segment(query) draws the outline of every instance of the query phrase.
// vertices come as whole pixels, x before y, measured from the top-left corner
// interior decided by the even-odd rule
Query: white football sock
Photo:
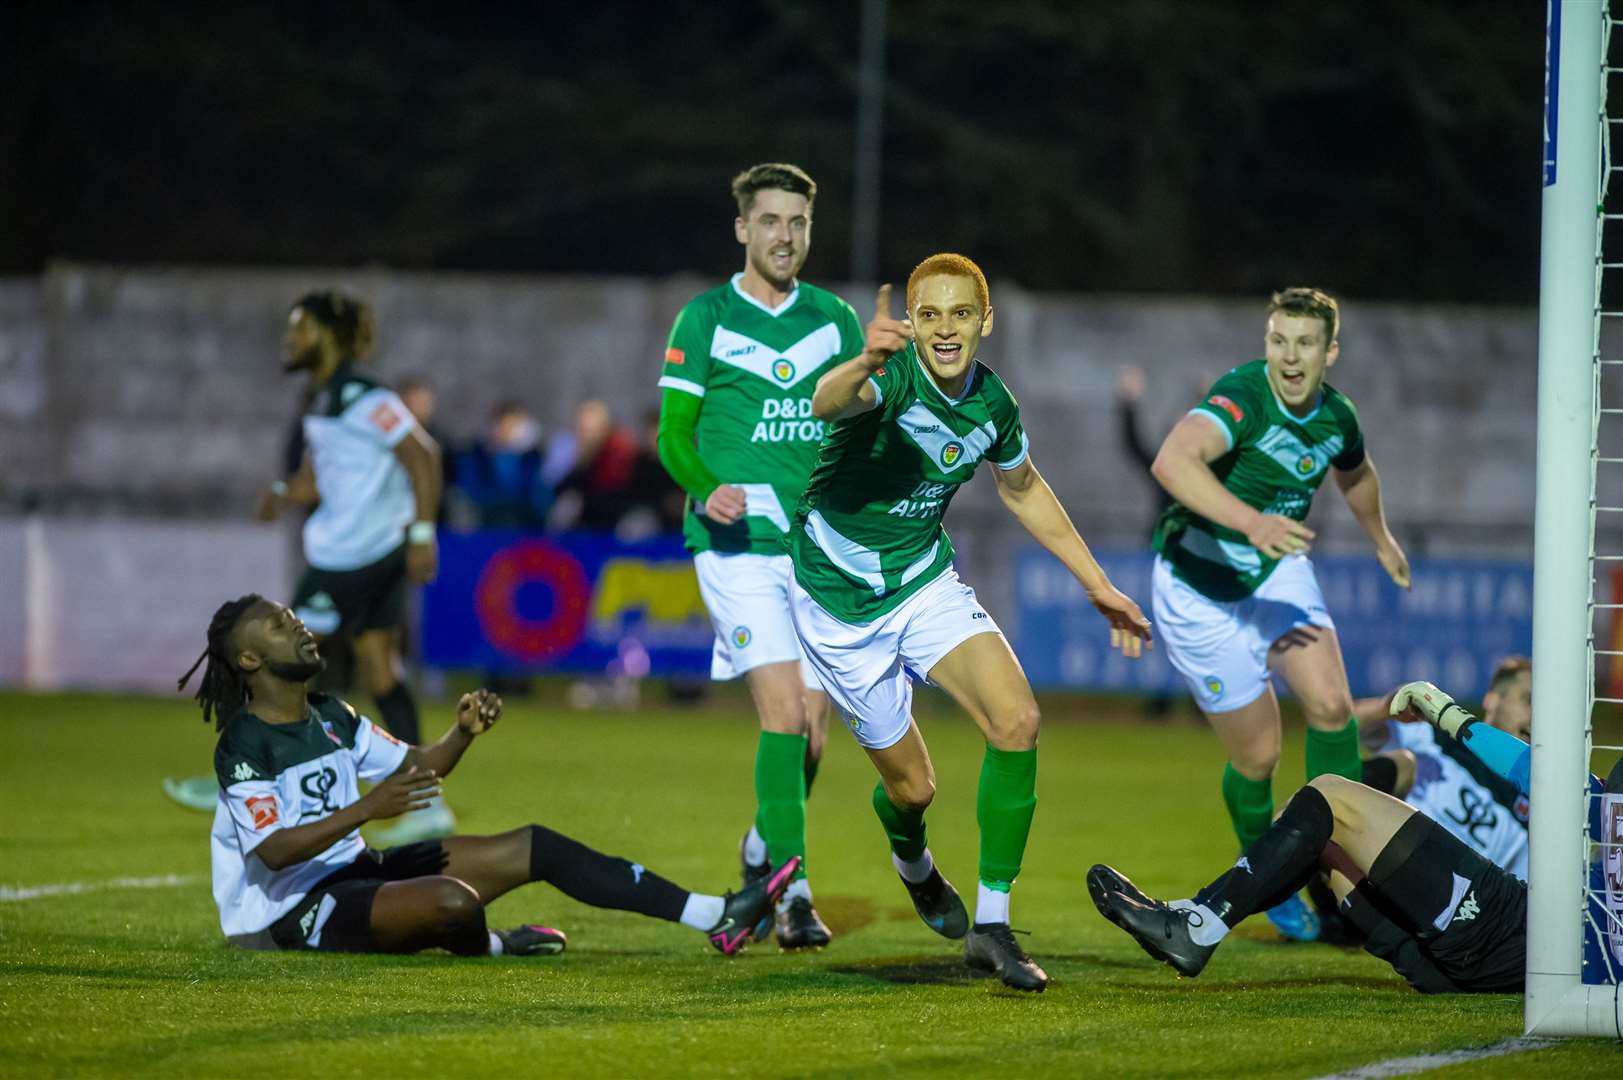
[[[905,861],[892,851],[893,865],[902,878],[910,884],[919,884],[928,879],[934,868],[932,853],[927,848],[917,860]]]
[[[977,888],[975,923],[979,924],[1000,923],[1007,924],[1009,920],[1009,910],[1010,892],[990,889],[985,883],[978,883]]]
[[[753,866],[758,866],[768,861],[768,853],[765,841],[753,823],[745,839],[743,847],[743,856],[745,861]]]
[[[503,954],[504,950],[502,941],[497,933],[493,931],[489,933],[489,955],[494,956],[499,956]]]
[[[1215,945],[1225,937],[1230,928],[1209,908],[1190,899],[1182,899],[1168,902],[1168,907],[1174,910],[1185,910],[1192,913],[1188,923],[1191,940],[1197,945],[1206,946]]]
[[[679,918],[681,924],[702,931],[709,931],[719,923],[724,915],[725,903],[723,897],[694,893],[690,893]]]

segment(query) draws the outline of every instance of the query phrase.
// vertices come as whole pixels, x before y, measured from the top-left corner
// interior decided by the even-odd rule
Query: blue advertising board
[[[545,536],[495,530],[440,536],[440,575],[423,591],[422,661],[426,666],[515,673],[550,671],[676,675],[709,673],[713,632],[699,592],[691,558],[678,535],[628,544],[598,533]]]
[[[1335,621],[1352,691],[1357,697],[1384,694],[1407,680],[1425,678],[1468,698],[1479,696],[1497,659],[1510,654],[1530,655],[1532,634],[1532,570],[1530,564],[1515,561],[1416,559],[1412,565],[1413,589],[1407,592],[1394,586],[1372,557],[1315,556],[1313,562],[1327,606]],[[1182,681],[1160,648],[1130,661],[1109,649],[1107,628],[1070,574],[1043,549],[1029,544],[1016,555],[1015,576],[1018,656],[1036,687],[1133,692],[1184,692]],[[1152,555],[1145,550],[1106,550],[1094,552],[1114,583],[1149,611]]]

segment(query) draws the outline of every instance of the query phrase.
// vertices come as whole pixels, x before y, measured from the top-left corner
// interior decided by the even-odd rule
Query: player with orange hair
[[[1041,992],[1048,977],[1016,944],[1008,923],[1009,890],[1019,872],[1034,812],[1039,711],[1026,678],[1005,637],[952,568],[953,547],[941,523],[947,505],[984,459],[991,461],[1000,499],[1022,525],[1069,568],[1111,626],[1112,644],[1134,657],[1150,639],[1149,622],[1132,600],[1113,587],[1031,460],[1017,402],[996,374],[975,358],[981,341],[992,330],[993,316],[985,275],[964,255],[937,254],[921,262],[908,279],[906,321],[888,316],[890,285],[882,286],[861,354],[821,376],[812,398],[813,414],[830,425],[788,537],[794,573],[790,608],[806,657],[881,776],[872,800],[891,844],[893,862],[925,924],[948,938],[964,938],[966,962],[1018,989]],[[935,863],[926,842],[923,816],[934,795],[934,768],[911,710],[913,674],[942,686],[974,719],[987,738],[976,805],[981,838],[975,923]]]

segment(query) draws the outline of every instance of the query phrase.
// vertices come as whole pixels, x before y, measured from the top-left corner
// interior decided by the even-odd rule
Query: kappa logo
[[[734,628],[732,632],[732,640],[735,646],[739,648],[743,648],[748,646],[752,639],[752,634],[750,630],[747,626],[741,625]]]
[[[1454,916],[1453,922],[1470,921],[1474,920],[1481,911],[1473,891],[1461,903]]]
[[[640,884],[641,879],[645,872],[645,867],[640,864],[634,863],[629,866],[634,878],[634,884]]]
[[[351,403],[364,392],[364,386],[358,382],[349,382],[342,389],[340,393],[340,401],[342,405],[347,405]]]
[[[780,358],[773,364],[772,371],[774,377],[781,382],[786,383],[793,381],[795,374],[795,367],[788,359]]]
[[[959,460],[963,453],[964,448],[962,444],[956,441],[945,443],[941,451],[940,458],[943,465],[950,468]]]
[[[1243,869],[1249,874],[1255,873],[1249,863],[1248,857],[1242,855],[1235,865],[1236,868]]]
[[[318,592],[307,599],[303,606],[313,609],[324,610],[330,610],[335,608],[335,602],[329,594],[324,592]]]
[[[257,774],[251,765],[245,761],[238,763],[236,767],[232,770],[230,774],[233,779],[239,781],[245,781],[254,778]]]
[[[300,918],[299,923],[301,933],[307,940],[313,931],[318,911],[318,907],[312,907]]]

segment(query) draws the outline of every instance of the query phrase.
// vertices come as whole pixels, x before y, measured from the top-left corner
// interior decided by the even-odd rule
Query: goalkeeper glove
[[[1394,695],[1389,712],[1395,717],[1412,708],[1420,716],[1452,737],[1458,737],[1459,731],[1476,718],[1454,701],[1451,696],[1433,684],[1425,681],[1413,681],[1399,688]]]

